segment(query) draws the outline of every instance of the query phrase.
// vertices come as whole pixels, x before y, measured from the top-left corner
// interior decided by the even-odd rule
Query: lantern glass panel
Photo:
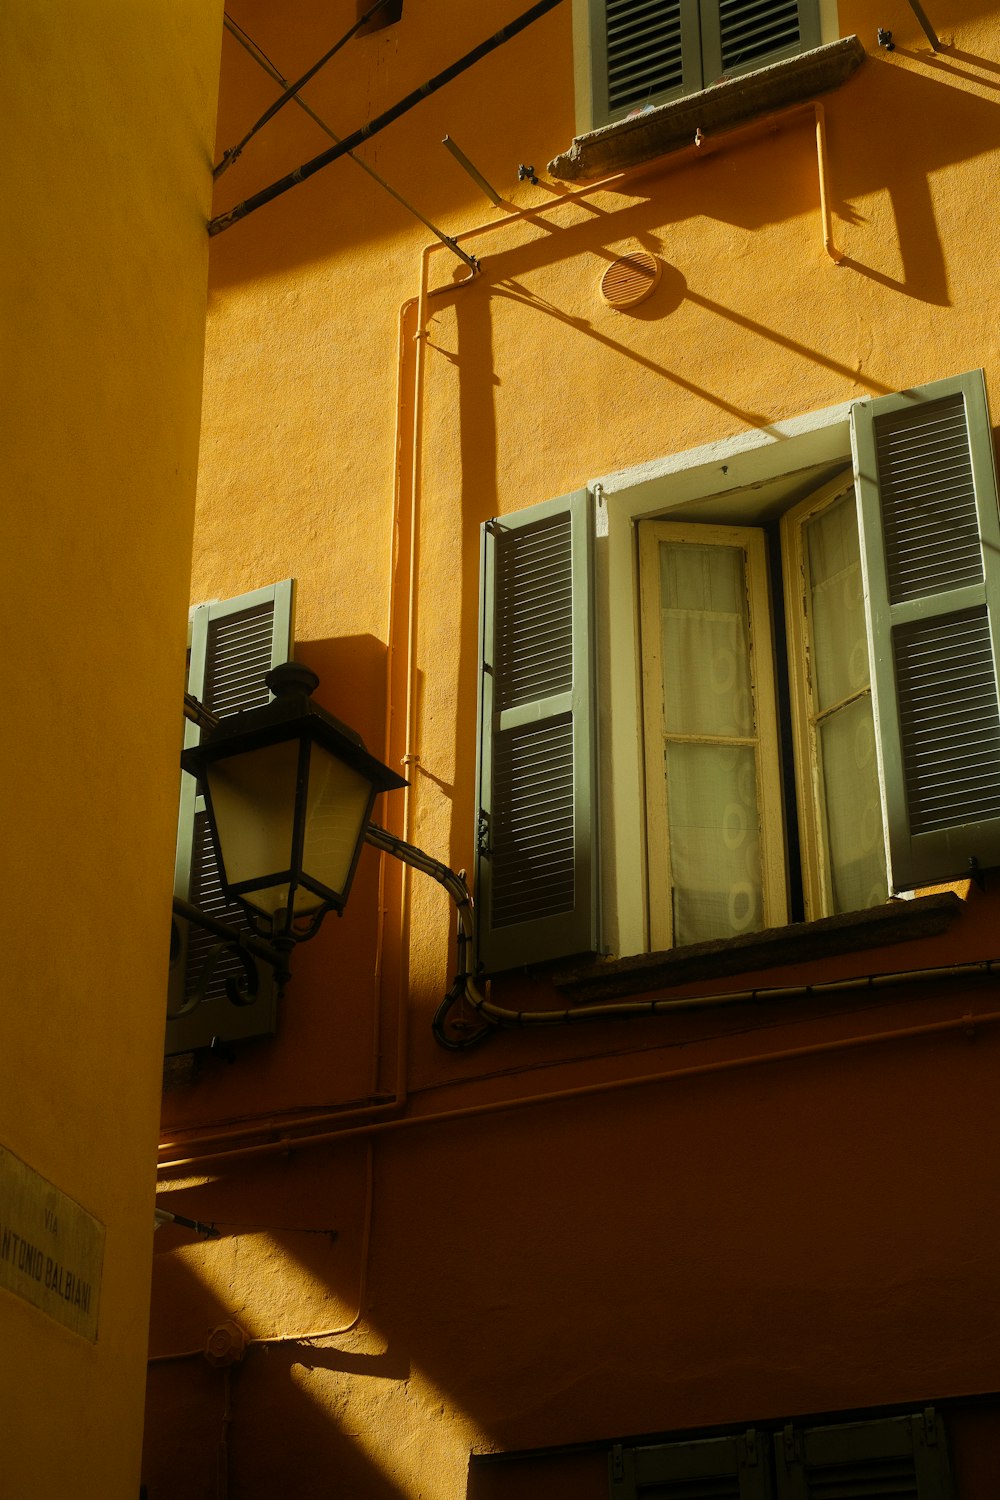
[[[303,854],[303,870],[306,875],[339,896],[344,894],[352,872],[356,853],[367,822],[373,795],[372,783],[358,771],[348,766],[315,743],[311,748]]]
[[[291,867],[299,743],[291,740],[216,760],[207,765],[207,780],[227,882],[232,886],[265,880],[270,875],[287,874]],[[277,891],[254,891],[250,897],[254,904],[271,913],[282,904]],[[284,888],[287,905],[287,877]]]

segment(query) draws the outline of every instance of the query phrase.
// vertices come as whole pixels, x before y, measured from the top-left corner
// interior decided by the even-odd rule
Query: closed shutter
[[[491,973],[534,962],[595,950],[597,939],[596,782],[591,518],[588,492],[582,491],[488,524],[483,528],[477,858],[480,964]]]
[[[769,1437],[751,1429],[741,1436],[634,1448],[615,1447],[610,1456],[610,1500],[769,1500]]]
[[[600,124],[620,118],[632,111],[702,87],[699,51],[697,4],[692,0],[592,0],[591,52],[593,69],[594,124]]]
[[[706,87],[721,78],[766,65],[818,45],[821,40],[817,0],[701,0],[704,82]]]
[[[263,680],[266,673],[292,655],[293,582],[287,580],[231,600],[200,606],[193,611],[188,690],[218,717],[266,704],[271,696]],[[210,934],[180,921],[181,945],[171,964],[165,1050],[168,1055],[209,1046],[214,1040],[231,1041],[274,1032],[276,1012],[273,976],[267,965],[258,965],[259,990],[251,1004],[234,1005],[227,995],[226,980],[241,977],[242,964]],[[203,804],[194,777],[182,772],[174,893],[240,932],[252,930],[241,908],[225,898]],[[186,725],[185,746],[196,744],[201,736],[196,725]]]
[[[990,425],[981,370],[914,390],[856,405],[851,413],[872,663],[872,679],[889,858],[889,883],[898,890],[961,875],[974,858],[983,866],[1000,864],[1000,719],[996,668],[1000,653],[1000,524]]]
[[[758,67],[820,44],[818,0],[590,0],[590,39],[594,126],[617,120],[648,105],[656,105],[710,86],[722,77]]]
[[[943,1425],[930,1407],[919,1415],[804,1429],[790,1426],[774,1437],[776,1490],[777,1500],[952,1500],[953,1492]]]

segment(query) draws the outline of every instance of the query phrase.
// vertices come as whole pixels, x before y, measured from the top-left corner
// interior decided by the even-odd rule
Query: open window
[[[888,896],[1000,864],[1000,720],[996,665],[1000,657],[1000,519],[984,381],[978,372],[791,423],[782,441],[733,440],[730,463],[690,454],[594,485],[592,495],[535,507],[488,525],[484,545],[478,897],[488,972],[601,948],[621,955],[749,932],[875,905]],[[560,763],[542,733],[576,725],[558,795],[552,779]],[[585,564],[596,528],[596,593]],[[603,898],[600,933],[594,924],[596,870]],[[557,512],[567,517],[555,549],[551,522]],[[574,875],[565,889],[554,877],[555,866]],[[595,756],[592,725],[599,719],[603,742]],[[516,656],[522,685],[507,687]],[[553,922],[543,902],[565,902]]]
[[[752,529],[646,521],[639,526],[647,837],[651,946],[656,949],[745,933],[799,919],[860,910],[884,901],[888,894],[855,489],[850,472],[821,487],[773,523]]]

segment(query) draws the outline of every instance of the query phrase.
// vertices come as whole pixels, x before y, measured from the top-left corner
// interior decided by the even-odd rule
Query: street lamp
[[[320,678],[305,665],[289,661],[268,673],[265,681],[275,697],[268,705],[227,716],[205,732],[201,743],[182,752],[182,766],[201,782],[221,878],[228,894],[246,910],[256,931],[284,952],[315,933],[328,910],[343,911],[376,796],[380,791],[404,787],[406,781],[368,753],[360,736],[310,700]]]
[[[187,694],[184,713],[202,728],[202,743],[182,751],[182,766],[197,778],[205,795],[207,817],[224,892],[244,908],[254,933],[243,933],[181,897],[173,897],[173,916],[210,932],[239,963],[243,974],[226,979],[226,994],[233,1005],[252,1005],[258,993],[258,962],[272,967],[279,997],[290,977],[289,958],[294,945],[315,935],[326,913],[345,906],[363,841],[434,879],[450,893],[457,915],[458,974],[435,1014],[432,1031],[441,1045],[457,1051],[478,1043],[498,1025],[474,982],[471,966],[474,931],[473,903],[463,875],[369,820],[377,793],[406,786],[408,782],[369,754],[360,736],[310,700],[320,679],[305,665],[288,662],[269,671],[264,680],[275,696],[269,704],[218,719]],[[452,1035],[448,1030],[450,1012],[464,998],[482,1015],[479,1027]],[[172,947],[180,947],[175,925]]]

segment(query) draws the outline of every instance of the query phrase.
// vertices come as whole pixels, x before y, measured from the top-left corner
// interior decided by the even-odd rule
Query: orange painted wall
[[[881,996],[502,1036],[468,1056],[440,1052],[428,1028],[453,964],[450,910],[439,888],[388,868],[380,948],[376,856],[367,849],[347,914],[297,955],[277,1040],[249,1045],[231,1067],[212,1058],[164,1103],[164,1184],[180,1211],[221,1224],[217,1243],[161,1231],[156,1259],[146,1475],[151,1495],[214,1496],[220,1451],[236,1493],[400,1497],[603,1492],[603,1456],[469,1467],[470,1456],[997,1391],[996,1181],[989,1150],[999,1034],[994,1026],[888,1042],[598,1093],[607,1084],[993,1011],[989,985],[917,985]],[[859,33],[871,53],[856,77],[825,99],[837,266],[822,251],[814,134],[807,120],[700,161],[671,160],[570,203],[543,167],[573,135],[571,24],[566,4],[369,143],[364,158],[442,227],[483,260],[474,283],[445,248],[429,251],[423,327],[415,306],[427,233],[350,162],[341,162],[213,240],[206,385],[192,599],[229,596],[291,574],[298,579],[298,652],[324,676],[318,697],[392,761],[418,754],[409,802],[384,809],[390,824],[456,867],[472,864],[479,524],[615,471],[851,400],[982,366],[1000,403],[994,217],[979,211],[998,186],[994,97],[1000,40],[995,14],[952,0],[933,17],[948,47],[932,56],[907,6],[841,5],[841,31]],[[308,89],[309,104],[341,135],[376,114],[514,15],[517,6],[441,0],[433,21],[407,0],[400,24],[352,43]],[[994,957],[996,892],[988,887],[941,937],[752,977],[758,985]],[[314,61],[355,15],[343,2],[331,17],[302,0],[281,13],[249,0],[231,13],[289,78]],[[292,105],[218,182],[218,212],[325,147],[322,132]],[[217,153],[238,138],[274,92],[230,34],[225,39]],[[639,242],[665,260],[659,291],[631,316],[607,308],[596,289],[609,260]],[[963,1495],[986,1496],[992,1418],[969,1411]],[[255,1340],[228,1377],[199,1356],[207,1331],[232,1318]],[[494,210],[439,145],[447,131],[509,202]],[[416,575],[412,732],[407,739],[408,574]],[[503,1103],[584,1088],[583,1096],[503,1110]],[[551,992],[507,982],[505,1004]],[[897,51],[878,52],[876,26],[893,26]],[[540,184],[516,184],[517,162],[534,162]],[[490,1112],[418,1124],[417,1119],[490,1106]]]

